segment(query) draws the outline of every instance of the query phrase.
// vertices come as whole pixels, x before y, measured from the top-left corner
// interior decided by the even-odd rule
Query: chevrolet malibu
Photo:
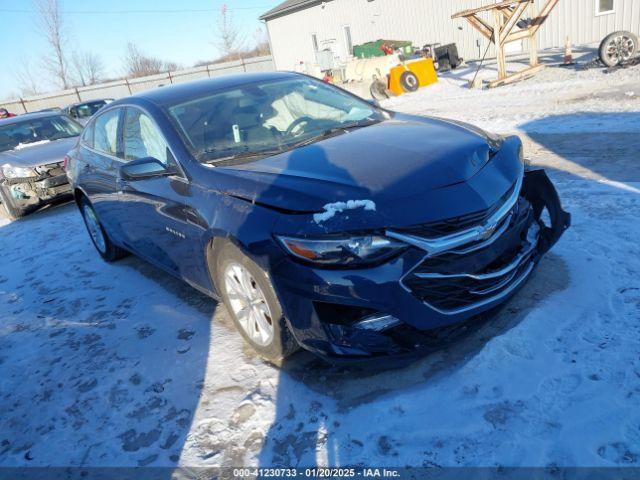
[[[226,77],[167,87],[119,100],[105,107],[88,123],[76,147],[69,153],[67,173],[92,242],[105,261],[114,261],[130,251],[225,304],[243,338],[264,358],[278,362],[301,346],[327,359],[359,359],[411,353],[424,333],[464,321],[501,305],[525,282],[541,258],[569,226],[570,220],[544,171],[524,168],[522,143],[517,136],[501,137],[467,124],[442,119],[396,113],[371,104],[335,87],[295,73],[267,73]]]

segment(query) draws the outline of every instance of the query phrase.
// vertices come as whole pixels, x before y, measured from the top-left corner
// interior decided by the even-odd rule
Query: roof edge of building
[[[267,21],[278,17],[285,16],[289,14],[309,8],[317,4],[325,3],[332,0],[303,0],[298,3],[291,5],[285,5],[289,2],[284,2],[278,6],[267,12],[259,17],[259,20]]]

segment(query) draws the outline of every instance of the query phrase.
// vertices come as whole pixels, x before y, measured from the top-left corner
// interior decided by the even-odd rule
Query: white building
[[[393,40],[408,40],[418,47],[428,43],[456,43],[461,56],[467,60],[482,57],[488,41],[463,19],[450,19],[453,13],[494,3],[494,0],[287,0],[261,17],[266,23],[276,68],[282,70],[300,70],[303,63],[305,71],[317,70],[318,60],[327,55],[333,58],[337,67],[351,59],[352,46],[380,39]],[[599,43],[607,34],[617,30],[628,30],[640,35],[640,0],[561,0],[537,35],[540,49],[564,46],[567,35],[575,45]],[[513,53],[527,45],[509,44]],[[535,0],[540,10],[546,0]]]

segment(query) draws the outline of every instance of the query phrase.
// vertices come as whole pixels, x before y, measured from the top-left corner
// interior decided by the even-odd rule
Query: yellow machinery
[[[390,69],[388,85],[388,89],[396,95],[401,95],[408,92],[413,92],[422,87],[437,83],[438,79],[433,59],[429,58],[422,58],[415,60],[410,60],[402,63]]]

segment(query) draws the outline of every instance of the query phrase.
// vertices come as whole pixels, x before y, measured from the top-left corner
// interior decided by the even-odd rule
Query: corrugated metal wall
[[[321,4],[267,22],[276,68],[288,70],[298,69],[301,61],[309,66],[315,63],[315,56],[311,34],[317,34],[320,49],[331,48],[337,61],[344,61],[348,58],[344,28],[349,25],[354,45],[380,39],[410,40],[418,46],[428,43],[457,43],[461,55],[468,59],[478,58],[487,46],[487,40],[478,33],[463,19],[451,20],[451,15],[462,10],[495,3],[495,0],[329,0]],[[575,45],[598,42],[607,34],[615,30],[625,29],[640,33],[640,0],[614,0],[615,13],[596,16],[596,0],[561,0],[539,33],[539,48],[562,47],[568,34]],[[537,0],[539,10],[546,0]]]

